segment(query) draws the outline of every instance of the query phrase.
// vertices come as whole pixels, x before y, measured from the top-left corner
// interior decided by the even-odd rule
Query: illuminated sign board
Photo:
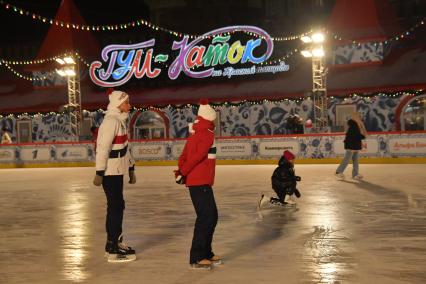
[[[274,47],[273,40],[267,32],[257,27],[251,26],[233,26],[217,29],[202,35],[190,41],[188,36],[184,37],[179,41],[173,41],[172,50],[179,52],[170,64],[169,54],[154,54],[155,39],[131,45],[120,45],[116,44],[107,46],[101,52],[102,61],[93,61],[90,66],[90,78],[97,85],[104,87],[113,87],[123,85],[133,77],[140,79],[144,77],[155,78],[161,74],[162,70],[159,66],[154,67],[154,64],[168,67],[168,77],[173,80],[177,79],[182,73],[193,78],[217,77],[221,76],[229,78],[233,76],[246,75],[260,73],[272,73],[288,71],[290,67],[283,62],[275,66],[255,66],[264,62],[271,56]],[[244,32],[254,36],[242,45],[241,40],[231,41],[231,33]],[[254,64],[246,68],[233,68],[237,64]],[[206,41],[211,41],[207,46],[199,44]],[[222,65],[228,65],[222,69]]]

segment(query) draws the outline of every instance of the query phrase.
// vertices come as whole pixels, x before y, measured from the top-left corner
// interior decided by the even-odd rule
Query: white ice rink
[[[8,169],[0,170],[0,283],[70,283],[74,282],[93,283],[212,283],[217,284],[240,283],[426,283],[426,165],[361,165],[361,172],[366,178],[361,182],[351,180],[339,181],[333,175],[336,165],[296,165],[296,173],[303,177],[299,187],[302,196],[296,208],[278,208],[257,210],[257,202],[262,192],[271,195],[270,177],[275,166],[270,165],[252,166],[218,166],[214,189],[219,212],[219,220],[213,244],[214,252],[224,257],[225,264],[210,271],[194,271],[189,269],[188,260],[195,214],[187,191],[184,187],[175,184],[172,174],[173,167],[137,167],[138,184],[125,187],[126,207],[124,221],[125,241],[137,250],[137,260],[129,263],[110,264],[103,258],[106,235],[104,231],[106,202],[102,189],[92,185],[94,168]],[[345,175],[350,175],[351,165]]]

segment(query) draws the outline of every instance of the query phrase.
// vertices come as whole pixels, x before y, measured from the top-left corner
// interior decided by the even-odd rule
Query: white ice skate
[[[336,178],[341,179],[339,180],[345,179],[345,177],[343,173],[335,173]]]
[[[270,197],[266,196],[263,194],[262,194],[260,199],[258,203],[258,208],[262,208],[264,205],[269,203],[270,201]]]
[[[292,206],[296,205],[296,201],[294,200],[293,195],[286,195],[284,201],[284,202],[286,205],[290,205]]]
[[[362,180],[363,178],[363,176],[359,174],[353,177],[352,178],[352,179],[357,180]]]

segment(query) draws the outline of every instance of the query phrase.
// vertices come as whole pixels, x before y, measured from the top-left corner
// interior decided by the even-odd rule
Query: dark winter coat
[[[186,186],[213,185],[215,176],[216,154],[216,148],[214,144],[214,123],[197,116],[198,122],[194,123],[193,129],[196,133],[189,137],[178,162],[179,170],[182,175],[186,177]]]
[[[289,191],[286,189],[292,189],[296,187],[296,182],[299,177],[295,176],[294,165],[286,160],[284,157],[281,157],[278,164],[278,167],[275,169],[271,178],[272,184],[272,188],[276,191],[283,191],[281,190]]]
[[[348,130],[347,130],[344,142],[344,148],[347,150],[360,150],[362,149],[362,145],[361,141],[366,138],[365,137],[365,136],[361,134],[358,124],[353,120],[351,119],[349,120],[348,121]]]

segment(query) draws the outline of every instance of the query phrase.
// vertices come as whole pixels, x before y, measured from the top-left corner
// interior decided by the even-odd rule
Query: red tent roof
[[[333,32],[346,39],[367,41],[376,40],[382,40],[395,35],[401,32],[398,20],[388,0],[337,0],[328,24],[328,29]]]
[[[100,47],[97,41],[93,36],[90,31],[77,30],[72,28],[66,29],[60,26],[58,26],[54,22],[50,27],[46,36],[40,48],[36,59],[41,59],[48,58],[68,52],[77,52],[85,58],[97,57],[100,52]],[[77,24],[81,26],[86,24],[75,5],[73,0],[62,0],[54,20],[60,22],[60,21],[70,23]],[[29,66],[26,70],[33,70],[48,69],[49,65],[49,64]]]

